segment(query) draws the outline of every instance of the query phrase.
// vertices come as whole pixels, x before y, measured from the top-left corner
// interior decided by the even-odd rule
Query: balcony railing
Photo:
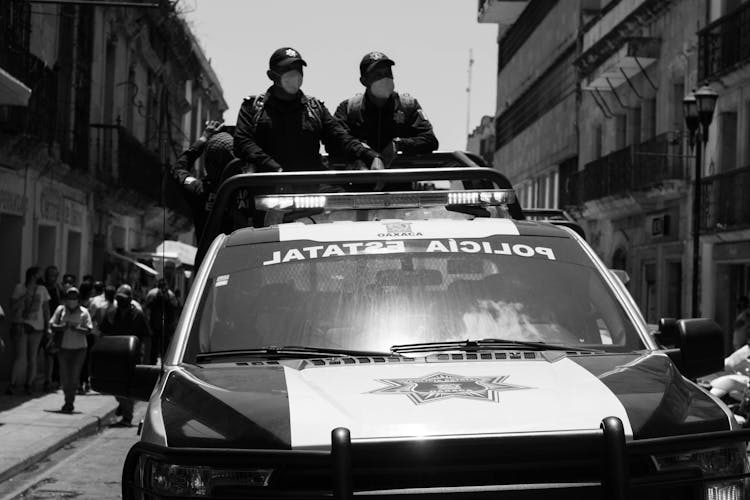
[[[581,200],[583,202],[610,196],[614,196],[636,191],[646,190],[668,180],[686,180],[686,174],[681,135],[668,131],[640,144],[628,146],[587,164],[583,172]]]
[[[92,159],[94,171],[99,179],[115,188],[124,188],[134,191],[147,198],[156,205],[162,202],[162,180],[165,173],[164,165],[157,154],[149,150],[123,127],[119,125],[92,124],[91,133],[93,152]],[[167,181],[164,185],[164,198],[167,206],[184,214],[189,214],[189,210],[182,196],[172,182]]]
[[[744,63],[750,63],[750,3],[746,2],[738,9],[718,19],[699,32],[699,80],[710,79],[728,73]]]
[[[701,230],[707,232],[713,232],[746,227],[750,227],[750,198],[747,194],[750,190],[750,166],[748,166],[704,178],[702,182],[702,205]]]

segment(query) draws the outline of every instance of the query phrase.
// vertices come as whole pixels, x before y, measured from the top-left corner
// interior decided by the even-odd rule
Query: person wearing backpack
[[[230,133],[231,127],[227,127],[218,121],[212,120],[206,122],[204,131],[198,139],[179,156],[170,168],[170,173],[175,182],[179,185],[184,197],[192,212],[195,234],[199,240],[207,219],[213,207],[217,190],[220,184],[224,168],[234,159],[233,150],[233,137]],[[202,155],[204,159],[205,175],[198,175],[194,170],[194,164]]]
[[[314,97],[306,95],[300,90],[303,79],[303,67],[307,65],[297,50],[285,46],[275,51],[270,57],[267,75],[274,83],[264,94],[246,98],[239,111],[234,137],[234,155],[247,162],[257,172],[305,171],[325,169],[319,150],[321,141],[328,151],[335,150],[351,160],[360,160],[372,169],[382,169],[383,165],[378,153],[350,135],[345,130],[333,117],[323,103]]]
[[[360,83],[367,88],[364,94],[358,94],[340,103],[336,110],[334,116],[351,135],[364,142],[381,155],[386,165],[390,164],[396,153],[415,154],[429,153],[437,149],[439,145],[431,124],[426,117],[417,99],[406,93],[395,92],[392,68],[395,62],[381,52],[368,52],[360,62]]]

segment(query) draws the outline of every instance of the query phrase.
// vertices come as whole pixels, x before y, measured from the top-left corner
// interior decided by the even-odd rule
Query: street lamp
[[[702,152],[705,148],[708,138],[709,127],[713,117],[718,95],[711,87],[705,85],[698,90],[687,96],[683,99],[683,112],[690,139],[690,147],[695,150],[695,167],[693,197],[693,235],[692,298],[692,317],[699,317],[699,296],[698,292],[700,268],[700,228],[701,200]]]

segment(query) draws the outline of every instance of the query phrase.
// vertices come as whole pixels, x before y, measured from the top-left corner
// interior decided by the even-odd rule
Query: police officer
[[[207,218],[212,208],[218,186],[225,166],[234,159],[233,150],[233,136],[226,131],[221,122],[217,121],[208,121],[202,135],[186,150],[180,155],[170,169],[172,177],[179,185],[192,211],[196,236],[200,237]],[[194,164],[197,159],[205,153],[205,175],[197,177],[194,171]]]
[[[341,152],[351,160],[359,159],[372,168],[379,169],[383,166],[378,154],[347,133],[343,127],[336,121],[320,100],[306,95],[300,90],[303,79],[303,67],[307,65],[297,50],[289,47],[284,47],[275,51],[270,57],[267,75],[274,83],[264,94],[247,98],[241,106],[237,120],[234,138],[234,152],[237,157],[248,162],[257,171],[300,171],[325,169],[319,152],[321,140],[328,150],[334,149]]]
[[[392,68],[395,62],[380,52],[370,52],[362,58],[360,65],[360,83],[367,88],[364,94],[358,94],[340,103],[335,113],[336,119],[355,137],[365,142],[376,151],[380,153],[387,164],[391,162],[396,152],[411,154],[430,153],[438,148],[438,141],[429,122],[416,99],[408,94],[395,92]]]

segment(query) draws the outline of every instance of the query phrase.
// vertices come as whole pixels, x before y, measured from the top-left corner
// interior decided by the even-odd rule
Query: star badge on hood
[[[477,377],[458,375],[441,372],[437,372],[420,378],[379,379],[377,380],[389,386],[368,392],[371,394],[404,394],[415,404],[421,404],[451,398],[460,398],[495,402],[499,403],[499,392],[512,390],[531,389],[528,387],[503,383],[510,376],[481,376]]]

